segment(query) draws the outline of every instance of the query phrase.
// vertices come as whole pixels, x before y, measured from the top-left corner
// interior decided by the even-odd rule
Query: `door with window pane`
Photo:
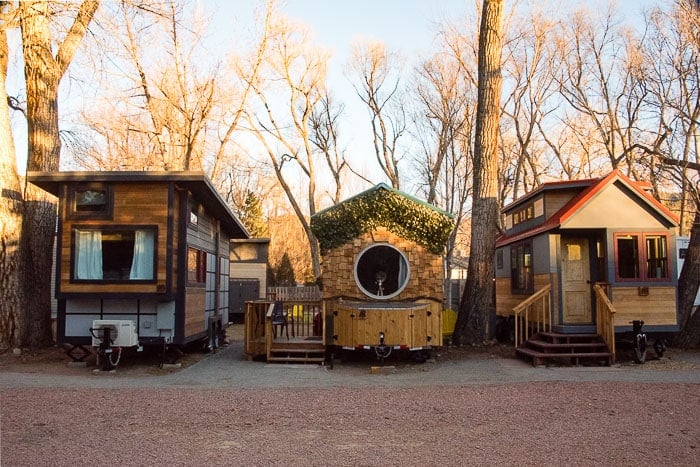
[[[590,265],[588,241],[586,238],[562,238],[561,244],[562,272],[563,324],[590,324],[592,321],[590,283]]]

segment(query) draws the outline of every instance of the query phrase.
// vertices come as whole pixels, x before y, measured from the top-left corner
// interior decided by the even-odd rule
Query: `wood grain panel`
[[[649,286],[647,296],[640,295],[638,287],[612,287],[612,301],[616,310],[615,321],[617,326],[629,325],[629,321],[643,319],[646,325],[677,325],[676,303],[676,289],[672,286],[663,286],[655,287]]]

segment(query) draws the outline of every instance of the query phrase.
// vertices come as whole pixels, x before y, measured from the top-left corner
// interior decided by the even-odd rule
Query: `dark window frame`
[[[511,262],[510,267],[511,289],[511,293],[515,295],[530,295],[534,293],[534,283],[533,244],[532,240],[527,240],[510,245],[510,254]]]
[[[70,265],[70,283],[85,284],[151,284],[157,282],[158,262],[158,225],[151,224],[143,225],[115,224],[117,225],[107,224],[93,225],[75,224],[71,228]],[[76,237],[77,231],[96,231],[105,232],[126,231],[135,232],[138,230],[149,230],[153,232],[153,271],[152,278],[146,279],[79,279],[75,277],[75,272],[76,250],[77,244]]]
[[[187,284],[189,285],[206,286],[207,266],[207,252],[199,248],[188,246],[187,251]],[[194,264],[190,263],[194,254]]]
[[[87,183],[70,186],[68,190],[67,203],[67,219],[88,219],[109,220],[113,219],[114,199],[113,187],[111,185],[99,183]],[[105,195],[105,200],[104,209],[96,210],[80,210],[78,203],[79,193],[88,191],[102,191]]]
[[[629,232],[617,232],[613,234],[614,252],[614,258],[615,278],[616,282],[659,282],[666,283],[672,280],[671,276],[670,235],[668,232],[648,232],[633,231]],[[627,237],[636,237],[636,248],[637,252],[636,265],[637,275],[634,277],[621,277],[620,272],[620,255],[619,240]],[[662,261],[665,261],[665,276],[661,277],[650,277],[647,271],[647,267],[649,260],[649,252],[647,246],[647,239],[657,237],[662,238],[666,254]]]

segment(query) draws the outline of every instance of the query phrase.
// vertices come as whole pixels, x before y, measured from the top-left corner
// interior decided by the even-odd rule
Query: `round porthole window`
[[[355,281],[363,293],[370,297],[377,299],[389,299],[400,293],[407,285],[410,274],[408,261],[402,252],[388,244],[374,244],[364,249],[358,256],[355,262],[354,269]]]

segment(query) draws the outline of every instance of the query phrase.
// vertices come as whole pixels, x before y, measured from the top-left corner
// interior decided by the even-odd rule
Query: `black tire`
[[[638,335],[635,337],[634,350],[634,359],[636,363],[641,364],[645,363],[646,357],[646,335]]]
[[[662,358],[665,353],[666,350],[666,346],[665,342],[663,338],[658,338],[655,342],[653,346],[655,351],[658,358]]]

